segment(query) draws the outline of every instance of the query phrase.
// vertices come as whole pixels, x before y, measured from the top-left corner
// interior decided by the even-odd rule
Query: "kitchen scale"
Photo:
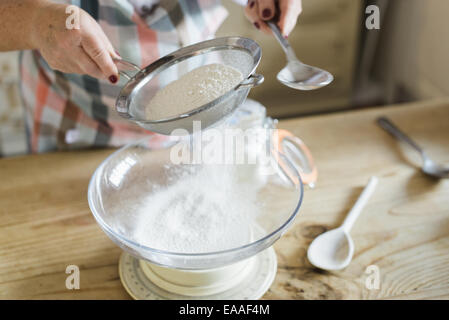
[[[313,186],[318,175],[310,152],[300,139],[286,131],[276,129],[276,121],[266,117],[265,108],[257,102],[246,99],[250,88],[260,83],[263,77],[253,74],[261,58],[260,47],[250,39],[232,37],[212,40],[178,50],[140,71],[132,75],[126,74],[129,79],[117,100],[117,109],[121,115],[150,130],[164,134],[154,134],[117,150],[98,167],[91,179],[88,192],[88,202],[93,215],[104,232],[123,250],[119,263],[120,278],[127,292],[135,299],[260,299],[274,281],[277,268],[277,260],[272,244],[288,230],[298,213],[303,199],[303,183]],[[197,177],[205,172],[208,176],[203,190],[205,197],[213,190],[226,192],[226,203],[239,203],[235,199],[257,205],[257,216],[248,211],[249,218],[235,226],[244,230],[241,243],[217,250],[188,253],[153,247],[137,236],[137,231],[146,228],[144,235],[157,232],[156,227],[142,223],[142,217],[150,213],[170,217],[171,211],[167,213],[146,200],[164,189],[171,190],[176,184]],[[223,63],[231,65],[243,72],[245,80],[225,95],[187,114],[161,121],[143,120],[144,108],[143,101],[148,101],[155,92],[154,87],[167,85],[175,72],[179,76],[195,68],[210,63]],[[173,163],[173,149],[183,145],[188,152],[193,152],[195,143],[205,147],[212,142],[197,139],[202,135],[194,132],[193,120],[200,120],[204,132],[227,132],[226,129],[239,129],[244,133],[249,132],[259,138],[244,144],[244,154],[254,154],[270,161],[239,163]],[[235,187],[225,189],[222,183],[230,174]],[[169,136],[167,130],[184,129],[185,135]],[[171,233],[171,225],[167,224],[162,235]]]

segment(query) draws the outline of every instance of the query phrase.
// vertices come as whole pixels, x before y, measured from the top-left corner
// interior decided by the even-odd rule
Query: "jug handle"
[[[285,174],[294,182],[298,180],[291,176],[291,170],[288,169],[288,165],[279,157],[278,153],[281,154],[287,158],[297,170],[300,176],[303,183],[308,185],[313,188],[317,180],[318,175],[318,171],[315,165],[313,157],[309,149],[302,140],[290,132],[286,130],[281,129],[277,129],[275,134],[278,136],[275,138],[277,142],[277,149],[275,153],[275,157],[279,165]],[[304,170],[303,165],[294,159],[293,159],[285,152],[283,142],[287,139],[294,144],[293,145],[299,152],[304,155],[308,165],[309,170]]]

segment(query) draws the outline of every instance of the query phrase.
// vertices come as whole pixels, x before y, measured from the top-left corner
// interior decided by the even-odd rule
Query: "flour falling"
[[[157,92],[151,100],[146,108],[146,117],[150,120],[157,120],[164,119],[187,113],[212,101],[221,96],[238,85],[243,80],[243,76],[241,72],[233,67],[221,64],[208,64],[195,69],[187,73],[180,78],[172,82]]]

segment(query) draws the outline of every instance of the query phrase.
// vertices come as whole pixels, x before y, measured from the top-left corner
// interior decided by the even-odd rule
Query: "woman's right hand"
[[[288,37],[288,36],[296,25],[298,17],[302,11],[302,0],[249,0],[245,9],[245,14],[249,21],[253,23],[256,28],[269,35],[273,34],[272,33],[266,22],[273,19],[276,15],[278,9],[279,19],[277,23],[284,37]]]
[[[34,27],[31,36],[31,40],[34,47],[38,49],[51,68],[66,73],[86,74],[93,77],[101,79],[107,79],[112,83],[116,83],[119,78],[118,70],[112,58],[120,59],[109,40],[97,22],[86,12],[79,8],[79,29],[70,29],[66,27],[66,21],[69,16],[66,12],[67,5],[48,3],[40,7],[36,13],[34,21]]]

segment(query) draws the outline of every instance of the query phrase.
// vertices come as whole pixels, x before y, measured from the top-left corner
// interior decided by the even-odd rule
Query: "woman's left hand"
[[[279,18],[278,25],[283,35],[287,37],[296,25],[297,19],[302,11],[302,0],[254,0],[249,0],[245,9],[245,15],[256,28],[267,34],[272,34],[271,30],[265,22],[271,20],[276,14],[276,1],[279,3]]]

